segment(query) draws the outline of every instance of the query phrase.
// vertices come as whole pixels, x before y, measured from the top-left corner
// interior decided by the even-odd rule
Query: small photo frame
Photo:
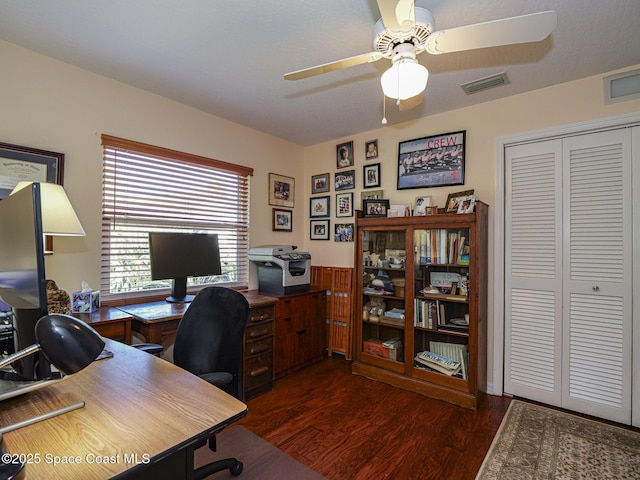
[[[431,206],[431,196],[419,196],[415,198],[414,212],[414,216],[426,216],[426,207]]]
[[[458,201],[459,205],[457,213],[460,214],[473,213],[475,210],[476,195],[467,195],[469,196],[458,197]]]
[[[370,160],[373,159],[378,158],[378,140],[376,139],[374,140],[366,141],[365,144],[365,156],[366,160]]]
[[[330,220],[310,220],[310,240],[329,240]]]
[[[354,165],[353,146],[353,141],[350,141],[336,145],[337,165],[338,169],[350,167]]]
[[[412,206],[411,202],[406,204],[391,204],[387,213],[387,217],[405,217],[412,216]]]
[[[350,171],[338,172],[334,173],[334,178],[335,190],[337,191],[353,189],[355,188],[355,170],[348,170]]]
[[[375,217],[386,217],[390,207],[389,200],[381,199],[368,199],[363,201],[363,213],[364,217],[372,218]]]
[[[330,178],[329,173],[320,174],[312,176],[312,194],[320,193],[329,192],[330,186],[329,181],[330,183]]]
[[[336,194],[336,217],[350,217],[354,215],[353,208],[353,192],[345,193]]]
[[[380,162],[375,164],[365,165],[363,167],[363,178],[364,188],[371,188],[380,187]]]
[[[320,197],[310,197],[310,205],[309,214],[311,218],[330,217],[330,196],[322,196]]]
[[[335,225],[334,237],[334,241],[339,242],[354,242],[354,223],[339,223]]]
[[[374,199],[382,199],[383,197],[383,190],[373,190],[369,191],[365,191],[361,192],[361,200]]]
[[[474,194],[474,189],[471,190],[463,191],[449,194],[447,198],[445,209],[445,213],[457,213],[459,208],[459,199],[462,197],[466,197]]]
[[[272,231],[277,231],[292,232],[292,210],[284,210],[273,208],[272,211]]]
[[[293,208],[294,207],[295,187],[295,180],[294,178],[272,173],[269,173],[269,205]]]
[[[426,207],[425,208],[425,215],[428,216],[433,215],[437,215],[438,213],[438,207],[436,206],[428,206]]]

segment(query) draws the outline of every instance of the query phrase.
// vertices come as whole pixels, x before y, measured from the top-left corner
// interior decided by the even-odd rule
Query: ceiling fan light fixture
[[[389,69],[385,71],[381,78],[381,83],[384,94],[390,98],[404,100],[415,96],[421,93],[425,90],[428,79],[428,70],[413,59],[402,58],[395,62]]]

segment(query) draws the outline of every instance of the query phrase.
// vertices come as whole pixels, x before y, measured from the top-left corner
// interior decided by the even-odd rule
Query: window
[[[222,271],[220,276],[189,279],[189,285],[200,284],[223,283],[227,286],[247,287],[248,281],[249,178],[254,171],[250,168],[109,136],[102,135],[103,150],[102,229],[101,296],[105,300],[127,297],[164,294],[170,286],[170,281],[152,281],[149,262],[148,231],[170,231],[218,234]]]

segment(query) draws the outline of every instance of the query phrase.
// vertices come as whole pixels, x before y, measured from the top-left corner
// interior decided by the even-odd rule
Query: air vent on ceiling
[[[488,89],[508,84],[510,83],[506,73],[502,72],[497,74],[490,76],[466,83],[461,85],[461,87],[467,94],[471,94]]]

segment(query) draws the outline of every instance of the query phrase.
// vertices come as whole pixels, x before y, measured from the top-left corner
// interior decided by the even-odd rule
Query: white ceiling
[[[172,99],[229,120],[305,146],[381,128],[383,98],[378,78],[391,65],[387,59],[294,82],[282,80],[284,73],[372,51],[372,27],[379,17],[376,0],[21,0],[0,0],[0,38],[71,64]],[[416,5],[429,9],[435,17],[437,30],[552,9],[557,11],[558,24],[551,36],[541,42],[433,56],[423,52],[417,59],[431,71],[423,104],[412,110],[400,112],[391,99],[386,104],[389,125],[630,66],[640,64],[640,0],[417,0]],[[467,96],[458,85],[506,70],[511,84]]]

